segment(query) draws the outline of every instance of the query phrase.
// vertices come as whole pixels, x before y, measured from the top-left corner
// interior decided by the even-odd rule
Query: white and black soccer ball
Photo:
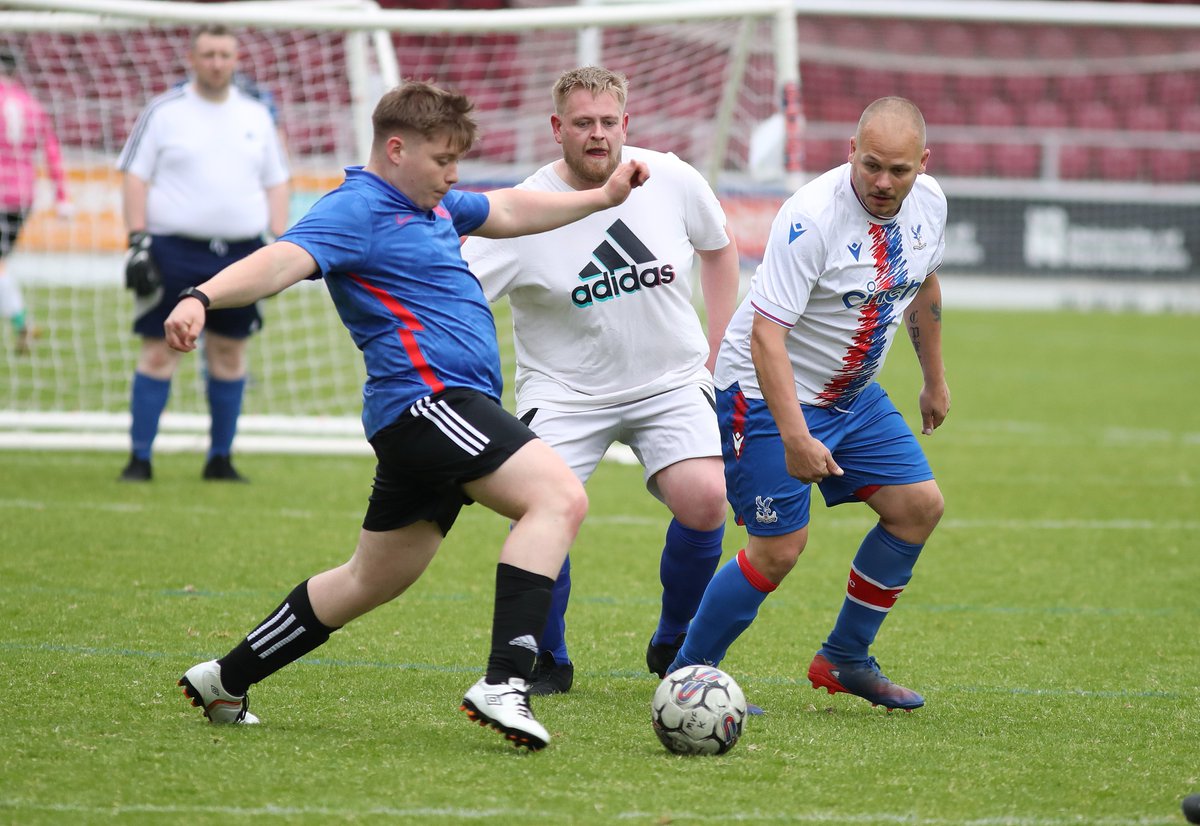
[[[712,666],[694,665],[682,668],[667,675],[658,686],[652,699],[652,722],[655,733],[668,750],[678,754],[722,754],[730,750],[740,738],[747,709],[743,691],[730,675]]]

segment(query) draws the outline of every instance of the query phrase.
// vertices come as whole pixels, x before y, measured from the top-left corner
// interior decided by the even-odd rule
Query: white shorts
[[[648,491],[661,500],[662,496],[653,480],[654,475],[664,468],[685,459],[722,456],[712,386],[700,384],[690,384],[636,402],[593,409],[564,411],[536,408],[518,411],[518,416],[544,441],[556,450],[582,482],[586,482],[612,444],[618,442],[628,445],[644,468],[644,478]]]

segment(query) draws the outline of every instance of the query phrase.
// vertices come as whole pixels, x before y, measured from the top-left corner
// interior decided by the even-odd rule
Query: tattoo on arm
[[[918,311],[914,310],[909,313],[907,327],[909,336],[919,360],[921,355],[920,336],[920,329],[918,321]]]

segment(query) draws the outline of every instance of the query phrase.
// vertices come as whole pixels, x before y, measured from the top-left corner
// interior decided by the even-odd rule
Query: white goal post
[[[558,72],[581,63],[601,63],[631,76],[630,110],[639,143],[680,154],[715,180],[748,178],[750,133],[797,98],[794,18],[789,2],[771,0],[610,3],[461,11],[384,10],[368,0],[267,0],[221,3],[163,2],[159,0],[6,0],[0,14],[0,48],[18,56],[18,77],[45,106],[55,123],[67,162],[74,219],[58,220],[44,191],[9,262],[41,334],[29,354],[17,354],[6,337],[0,347],[0,447],[126,449],[128,390],[137,344],[129,330],[132,304],[120,285],[125,232],[120,220],[119,177],[112,168],[129,128],[149,99],[183,79],[190,28],[209,21],[230,25],[238,35],[245,78],[272,96],[293,169],[292,221],[341,180],[342,166],[365,161],[370,144],[370,111],[381,93],[405,78],[429,79],[468,94],[475,102],[482,140],[461,168],[464,187],[487,188],[513,184],[555,155],[549,127],[550,88]],[[251,343],[249,383],[235,450],[366,451],[357,417],[361,406],[362,360],[337,318],[321,284],[305,283],[263,303],[264,329]],[[176,376],[156,450],[202,448],[207,422],[200,358],[189,358]],[[800,121],[792,119],[793,145],[798,146]]]

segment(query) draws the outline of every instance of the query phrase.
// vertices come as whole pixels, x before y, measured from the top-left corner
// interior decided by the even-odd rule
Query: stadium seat
[[[1148,76],[1143,74],[1119,74],[1106,76],[1102,79],[1101,86],[1102,93],[1109,104],[1115,107],[1131,107],[1146,101],[1149,96],[1150,84]]]
[[[983,53],[989,57],[1004,59],[1020,58],[1026,55],[1029,43],[1028,28],[1002,24],[988,27],[983,36],[982,41]]]
[[[985,147],[977,143],[948,143],[935,146],[932,150],[929,161],[930,171],[935,175],[945,175],[963,177],[980,177],[989,174],[988,153]]]
[[[1112,107],[1099,100],[1089,100],[1074,109],[1072,117],[1073,125],[1081,129],[1096,130],[1113,130],[1118,128],[1118,118]]]
[[[1200,133],[1200,102],[1180,109],[1176,111],[1175,118],[1175,127],[1178,131],[1186,133]]]
[[[1011,178],[1035,178],[1040,177],[1041,155],[1041,149],[1038,145],[1028,144],[1002,144],[994,147],[992,152],[993,162],[993,172],[1000,177]]]
[[[944,98],[934,102],[923,109],[923,114],[928,124],[962,125],[968,123],[967,117],[963,107],[953,100],[948,98]]]
[[[942,98],[949,94],[949,86],[946,76],[942,74],[926,73],[906,73],[897,77],[900,93],[914,102],[923,110],[934,101]]]
[[[1095,153],[1095,171],[1098,177],[1103,180],[1122,181],[1134,181],[1142,178],[1142,153],[1137,149],[1130,147],[1098,147]]]
[[[1170,119],[1166,109],[1153,103],[1144,102],[1133,106],[1124,113],[1124,128],[1136,131],[1170,131]]]
[[[1000,78],[998,82],[1001,91],[1006,98],[1016,106],[1025,107],[1045,98],[1049,94],[1050,82],[1047,76],[1039,74],[1029,75],[1010,75]]]
[[[975,34],[976,29],[957,23],[947,24],[930,24],[929,28],[931,33],[930,39],[932,43],[931,52],[945,57],[976,57],[978,50],[978,44]]]
[[[1035,27],[1031,35],[1033,57],[1045,59],[1068,60],[1076,56],[1078,49],[1078,44],[1073,31],[1057,26]]]
[[[959,100],[969,106],[976,100],[994,96],[996,92],[996,85],[995,78],[989,75],[958,75],[952,79],[951,84]]]
[[[1176,107],[1200,102],[1200,83],[1194,74],[1180,71],[1163,73],[1152,76],[1151,85],[1151,94],[1154,101],[1162,105]]]
[[[1011,104],[998,97],[990,97],[976,101],[971,113],[972,125],[1009,128],[1016,125],[1018,120],[1015,110]]]
[[[1156,183],[1173,184],[1184,182],[1191,183],[1195,181],[1195,174],[1197,170],[1195,153],[1176,149],[1156,149],[1148,152],[1145,160],[1147,173],[1150,180]]]
[[[1072,107],[1096,99],[1099,95],[1099,84],[1095,76],[1082,74],[1080,75],[1065,75],[1054,78],[1053,84],[1059,100],[1065,104]]]
[[[1090,148],[1077,145],[1069,145],[1060,149],[1058,155],[1058,167],[1059,177],[1065,180],[1077,180],[1092,178],[1093,153]]]
[[[1065,108],[1057,102],[1047,99],[1042,99],[1033,103],[1024,110],[1023,121],[1027,126],[1040,128],[1051,129],[1066,128],[1069,122],[1068,114]]]

